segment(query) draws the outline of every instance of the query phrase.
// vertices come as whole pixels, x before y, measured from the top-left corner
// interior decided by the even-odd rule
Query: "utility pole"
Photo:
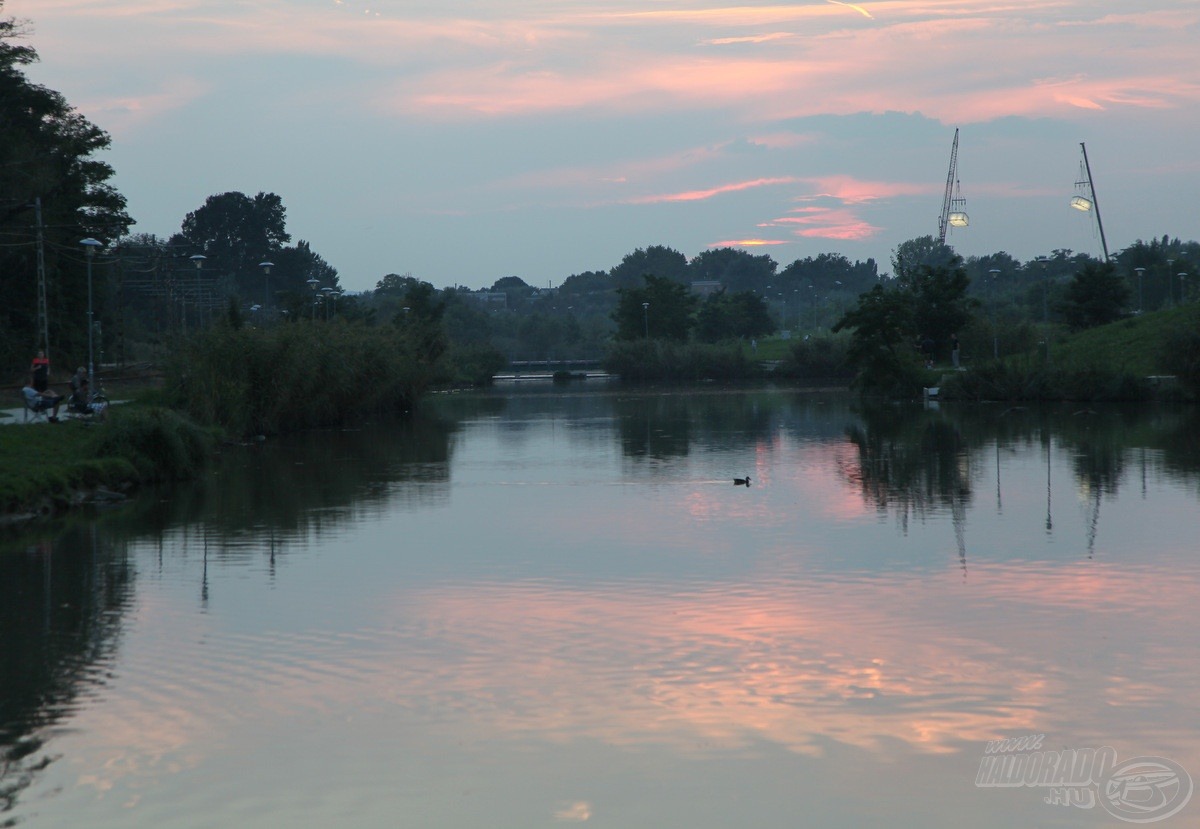
[[[44,249],[44,230],[42,216],[40,195],[34,201],[36,232],[37,303],[37,327],[41,348],[49,358],[48,314],[46,277]]]

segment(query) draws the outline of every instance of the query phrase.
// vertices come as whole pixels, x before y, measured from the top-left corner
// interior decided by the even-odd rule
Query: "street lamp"
[[[1142,267],[1138,267],[1133,270],[1137,274],[1138,280],[1138,302],[1139,300],[1138,313],[1140,314],[1144,312],[1143,299],[1143,278],[1146,268]]]
[[[331,303],[331,295],[334,289],[332,287],[326,286],[321,289],[321,291],[324,296],[323,301],[326,322],[329,318],[329,307]]]
[[[993,333],[993,355],[995,360],[999,360],[998,333],[995,322],[995,304],[993,300],[994,282],[1001,272],[999,268],[993,268],[988,271],[990,278],[988,285],[988,301],[990,312],[990,321]]]
[[[263,269],[264,277],[264,300],[263,307],[264,311],[269,305],[269,299],[270,295],[269,286],[269,280],[270,270],[275,264],[268,260],[264,260],[257,265]]]
[[[195,254],[189,257],[195,267],[196,279],[196,309],[197,327],[201,325],[200,306],[200,274],[203,264],[207,257],[202,254]]]
[[[650,303],[648,302],[643,302],[642,304],[644,315],[644,335],[647,340],[648,338],[648,310]]]
[[[1185,271],[1177,274],[1180,281],[1180,297],[1179,304],[1183,305],[1185,301],[1185,280],[1188,275]]]
[[[312,319],[315,323],[316,296],[317,288],[318,290],[319,280],[315,277],[310,277],[306,282],[314,292],[314,299],[312,305]]]
[[[88,371],[89,393],[95,389],[94,378],[94,358],[93,335],[94,326],[93,309],[92,263],[96,249],[102,246],[101,242],[93,238],[89,237],[79,241],[85,250],[87,262],[88,308],[87,312],[88,330]]]

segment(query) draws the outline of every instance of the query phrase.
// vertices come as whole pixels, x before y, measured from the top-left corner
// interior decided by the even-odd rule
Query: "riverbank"
[[[108,421],[100,425],[78,420],[0,428],[0,524],[10,524],[52,515],[85,503],[118,501],[141,485],[190,478],[207,464],[217,444],[214,434],[169,409],[138,406],[110,411]]]

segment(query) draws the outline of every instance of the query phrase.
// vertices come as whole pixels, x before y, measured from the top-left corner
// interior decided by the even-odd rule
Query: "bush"
[[[187,418],[171,410],[162,408],[119,408],[110,412],[108,421],[96,430],[91,453],[97,459],[115,458],[128,463],[136,474],[128,476],[143,481],[183,480],[194,476],[205,464],[213,448],[213,437]],[[93,474],[100,474],[99,468]]]
[[[406,412],[435,377],[435,365],[421,357],[420,331],[393,326],[371,327],[339,320],[326,323],[299,322],[265,329],[218,327],[202,333],[181,347],[168,365],[166,383],[169,401],[201,423],[214,425],[233,435],[269,434],[354,423],[377,415]]]
[[[819,337],[797,341],[792,344],[786,357],[774,371],[775,376],[805,380],[848,380],[855,375],[847,360],[849,340],[845,337]]]
[[[492,346],[484,344],[455,344],[450,347],[446,356],[445,376],[450,383],[457,385],[485,386],[490,384],[494,375],[503,370],[507,363],[505,356]]]

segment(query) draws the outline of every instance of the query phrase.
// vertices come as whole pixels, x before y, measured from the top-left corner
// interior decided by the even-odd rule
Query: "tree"
[[[612,314],[618,328],[616,339],[630,340],[644,338],[686,341],[692,325],[692,315],[698,301],[685,285],[667,278],[645,275],[643,288],[619,288],[617,309]]]
[[[672,280],[681,283],[690,282],[687,258],[682,253],[663,246],[651,246],[643,250],[639,248],[625,256],[620,264],[612,269],[611,274],[614,286],[618,288],[631,288],[639,286],[644,275],[651,275]]]
[[[762,298],[749,291],[738,292],[731,294],[724,290],[709,296],[700,307],[696,317],[696,338],[704,342],[714,343],[726,339],[758,337],[772,332],[776,326],[770,316],[767,304]]]
[[[125,212],[126,199],[109,184],[114,169],[94,156],[110,146],[110,136],[77,113],[60,93],[28,81],[23,68],[39,60],[34,48],[17,42],[27,34],[24,27],[9,17],[0,19],[0,230],[6,242],[0,249],[0,271],[6,278],[0,282],[0,358],[7,366],[25,362],[40,343],[37,327],[37,221],[39,204],[47,280],[51,359],[66,352],[74,363],[82,359],[86,345],[86,272],[78,243],[82,237],[95,237],[105,244],[127,232],[132,220]],[[97,321],[105,322],[112,308],[96,302]]]
[[[951,335],[964,329],[972,318],[977,301],[966,296],[969,280],[963,267],[961,258],[955,256],[946,264],[937,266],[921,265],[907,275],[901,288],[910,303],[914,330],[910,332],[915,336],[932,338],[939,346],[949,341]]]
[[[1125,316],[1130,296],[1129,286],[1116,272],[1115,266],[1111,264],[1088,263],[1082,270],[1078,272],[1067,286],[1065,296],[1058,308],[1070,328],[1077,331],[1113,322]]]
[[[429,283],[413,279],[403,298],[404,308],[394,319],[394,324],[401,330],[403,337],[402,350],[416,368],[419,376],[430,377],[435,375],[440,361],[447,348],[447,340],[442,320],[447,303],[437,298],[437,290]]]
[[[927,235],[903,242],[894,249],[892,259],[893,277],[903,284],[912,278],[922,266],[934,267],[947,266],[958,258],[951,247]]]
[[[890,394],[909,395],[920,386],[917,357],[912,347],[913,314],[911,297],[898,288],[876,285],[872,290],[861,295],[858,304],[844,315],[831,329],[835,333],[845,329],[851,330],[851,342],[846,359],[856,371],[855,384],[861,389]]]
[[[770,283],[776,272],[777,265],[769,255],[756,256],[744,251],[732,248],[719,248],[705,251],[693,258],[689,264],[690,279],[694,281],[712,280],[720,282],[725,289],[732,291],[762,290]]]
[[[490,289],[497,292],[512,288],[528,289],[530,287],[524,280],[517,276],[507,276],[496,280]]]
[[[181,225],[181,231],[171,242],[178,247],[192,249],[208,258],[204,266],[232,277],[237,291],[252,296],[259,296],[260,275],[259,262],[273,258],[291,238],[285,229],[286,211],[279,196],[261,192],[252,198],[235,191],[209,196],[203,206],[187,214]],[[281,268],[280,277],[287,277]]]
[[[315,279],[319,282],[319,288],[327,287],[336,289],[339,285],[337,269],[333,267],[321,256],[313,251],[308,241],[300,240],[294,247],[287,247],[270,254],[271,260],[274,264],[270,278],[273,293],[291,290],[303,293],[313,291],[308,280]],[[261,270],[256,266],[254,276],[256,281],[263,278]],[[251,296],[257,295],[251,290]]]

